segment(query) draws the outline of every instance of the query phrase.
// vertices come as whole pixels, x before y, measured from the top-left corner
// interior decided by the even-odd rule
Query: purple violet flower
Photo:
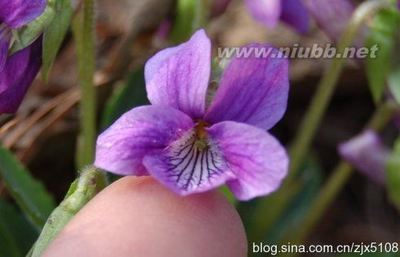
[[[354,5],[348,0],[269,0],[245,0],[246,5],[254,19],[262,23],[268,27],[275,27],[279,21],[283,21],[291,26],[301,33],[305,33],[309,30],[310,22],[310,16],[315,19],[317,23],[327,34],[331,38],[336,41],[339,39],[351,17],[354,10]]]
[[[345,29],[352,15],[355,8],[350,0],[245,0],[245,4],[251,15],[254,19],[268,27],[274,28],[281,20],[294,28],[300,33],[305,33],[309,30],[311,17],[315,19],[320,28],[333,40],[338,41],[341,35]],[[213,16],[223,13],[231,0],[213,0],[212,11]],[[359,35],[360,39],[357,41],[362,41],[362,35]]]
[[[310,18],[307,10],[301,0],[245,0],[245,3],[249,11],[254,18],[256,20],[268,27],[275,27],[278,23],[281,20],[288,24],[297,30],[298,32],[303,33],[307,32],[309,28]]]
[[[41,38],[38,39],[28,47],[10,56],[8,53],[12,36],[11,30],[18,29],[27,24],[39,16],[44,10],[46,6],[46,0],[31,0],[27,1],[17,0],[0,0],[0,114],[5,113],[12,113],[17,110],[29,86],[37,74],[41,64]]]
[[[255,20],[261,23],[270,28],[275,27],[280,20],[288,24],[297,30],[298,32],[303,33],[307,32],[309,28],[310,19],[307,11],[302,3],[302,0],[244,0],[245,4],[251,15]],[[213,0],[211,7],[211,16],[214,17],[219,15],[223,13],[226,9],[231,1],[232,0]]]
[[[99,136],[97,143],[95,166],[120,175],[150,175],[172,190],[181,195],[186,195],[207,191],[226,183],[238,199],[245,200],[271,193],[279,187],[288,170],[288,157],[286,151],[276,139],[266,131],[274,126],[282,117],[286,109],[289,88],[288,73],[288,61],[283,59],[257,58],[253,56],[232,59],[222,75],[219,87],[211,104],[206,109],[206,98],[211,70],[211,43],[203,29],[194,34],[189,41],[178,46],[161,51],[148,61],[145,68],[146,88],[151,105],[134,108],[123,115],[115,123]],[[246,47],[256,48],[269,47],[278,54],[277,50],[267,45],[253,44]]]
[[[338,41],[349,22],[355,9],[352,3],[348,0],[323,0],[325,1],[317,0],[303,0],[304,4],[310,14],[316,21],[319,27],[333,40]]]
[[[363,174],[373,181],[381,185],[385,185],[385,169],[390,153],[389,149],[386,148],[379,137],[373,130],[367,130],[347,142],[341,144],[339,147],[339,152],[343,159],[347,161]]]

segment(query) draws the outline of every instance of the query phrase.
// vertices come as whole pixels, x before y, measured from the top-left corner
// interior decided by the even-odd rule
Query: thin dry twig
[[[32,149],[32,145],[51,127],[57,122],[63,118],[78,102],[81,96],[79,90],[71,93],[67,98],[65,98],[62,105],[58,105],[48,116],[45,120],[42,121],[38,130],[34,133],[30,135],[29,139],[26,144],[25,150],[22,154],[21,159],[25,159],[29,154],[29,149]]]
[[[45,104],[35,111],[32,116],[27,119],[23,120],[12,133],[7,136],[3,143],[5,148],[10,148],[25,134],[41,119],[49,113],[67,98],[69,94],[71,94],[77,89],[71,89],[67,91],[45,103]],[[18,115],[16,119],[19,119]]]
[[[17,117],[13,119],[4,124],[1,128],[0,126],[0,138],[2,138],[6,133],[8,131],[12,128],[16,126],[18,123],[20,119],[21,118]]]

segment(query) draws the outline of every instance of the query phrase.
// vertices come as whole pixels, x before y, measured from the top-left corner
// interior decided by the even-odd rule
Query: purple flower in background
[[[347,161],[351,164],[363,174],[373,181],[381,185],[385,185],[385,169],[388,159],[390,155],[390,151],[384,145],[377,134],[373,130],[368,130],[350,140],[340,145],[339,148],[340,155]]]
[[[32,82],[40,68],[41,62],[41,38],[37,39],[32,45],[10,56],[8,53],[12,35],[11,30],[18,29],[27,24],[39,16],[44,10],[46,6],[46,0],[0,0],[0,114],[5,113],[12,113],[17,110],[29,86]]]
[[[349,0],[245,0],[246,5],[254,19],[269,27],[275,27],[279,21],[283,21],[296,29],[299,33],[304,33],[308,31],[310,22],[310,16],[315,19],[320,28],[331,38],[337,41],[340,37],[351,17],[354,10],[354,7]]]
[[[163,184],[177,193],[183,195],[207,191],[226,183],[238,199],[245,200],[270,193],[278,188],[287,173],[288,165],[288,158],[285,150],[277,140],[266,131],[275,125],[282,117],[286,109],[289,88],[288,75],[288,61],[283,59],[257,58],[253,56],[232,59],[223,73],[219,87],[211,104],[206,109],[206,98],[211,69],[211,43],[204,31],[200,30],[194,34],[189,41],[176,47],[166,49],[158,53],[147,62],[145,69],[146,86],[149,100],[153,105],[137,107],[126,113],[98,137],[97,144],[95,165],[111,172],[123,175],[151,175]],[[269,47],[278,54],[276,50],[267,45],[252,44],[248,46],[254,48]]]
[[[231,1],[232,0],[212,0],[210,13],[211,17],[215,17],[220,15],[225,12]]]
[[[353,4],[348,0],[303,0],[303,2],[310,14],[316,21],[319,27],[331,38],[336,41],[339,40],[348,23],[349,22],[354,10]]]
[[[308,12],[303,3],[302,0],[245,0],[245,3],[249,11],[254,18],[256,20],[260,22],[268,27],[275,27],[278,23],[281,20],[293,27],[300,33],[304,33],[308,31],[309,27],[310,20]]]

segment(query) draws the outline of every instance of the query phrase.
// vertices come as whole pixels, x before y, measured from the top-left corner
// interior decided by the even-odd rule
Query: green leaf
[[[53,4],[55,0],[50,0],[44,12],[36,19],[27,25],[17,31],[13,31],[17,39],[13,44],[10,50],[11,54],[16,52],[28,46],[36,40],[48,26],[54,18],[56,13]]]
[[[117,87],[113,94],[108,101],[103,112],[101,125],[102,129],[106,128],[110,125],[124,113],[129,110],[137,106],[148,104],[145,87],[144,77],[144,73],[143,69],[139,69],[131,74],[128,78],[126,84],[121,86]]]
[[[73,13],[73,9],[70,0],[59,0],[53,3],[53,9],[55,12],[56,18],[52,20],[52,21],[47,28],[44,33],[43,40],[43,57],[42,74],[45,81],[47,81],[48,75],[67,32],[70,24]]]
[[[393,56],[396,43],[396,37],[400,23],[400,13],[394,8],[388,8],[381,11],[374,17],[369,36],[367,39],[367,47],[371,48],[376,45],[380,48],[376,54],[376,58],[368,58],[366,63],[367,75],[369,81],[369,85],[374,101],[379,102],[383,95],[388,77],[390,72],[393,68],[392,57]]]
[[[178,0],[177,7],[177,13],[173,28],[171,33],[171,37],[173,41],[178,43],[187,40],[193,33],[193,32],[202,27],[206,24],[206,20],[208,16],[208,13],[210,1],[186,0]]]
[[[400,210],[400,136],[396,141],[392,155],[389,160],[387,168],[387,174],[386,178],[387,182],[387,188],[390,200],[391,200],[396,207]]]
[[[25,255],[29,250],[31,246],[34,242],[38,234],[32,226],[18,210],[12,205],[8,203],[3,200],[0,200],[0,256],[15,257],[21,257]]]
[[[55,203],[52,197],[46,190],[42,184],[33,178],[30,174],[14,156],[7,150],[0,146],[0,174],[7,189],[15,200],[18,205],[26,215],[28,219],[36,228],[40,229],[44,224],[48,216],[55,206]]]

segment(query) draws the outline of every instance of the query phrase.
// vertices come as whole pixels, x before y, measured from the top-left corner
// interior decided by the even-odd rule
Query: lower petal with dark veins
[[[172,190],[182,195],[187,195],[193,193],[206,191],[224,184],[227,180],[234,179],[234,175],[230,170],[217,144],[210,138],[199,138],[193,129],[184,135],[179,139],[173,142],[165,149],[155,154],[149,155],[144,158],[144,164],[150,174]]]

